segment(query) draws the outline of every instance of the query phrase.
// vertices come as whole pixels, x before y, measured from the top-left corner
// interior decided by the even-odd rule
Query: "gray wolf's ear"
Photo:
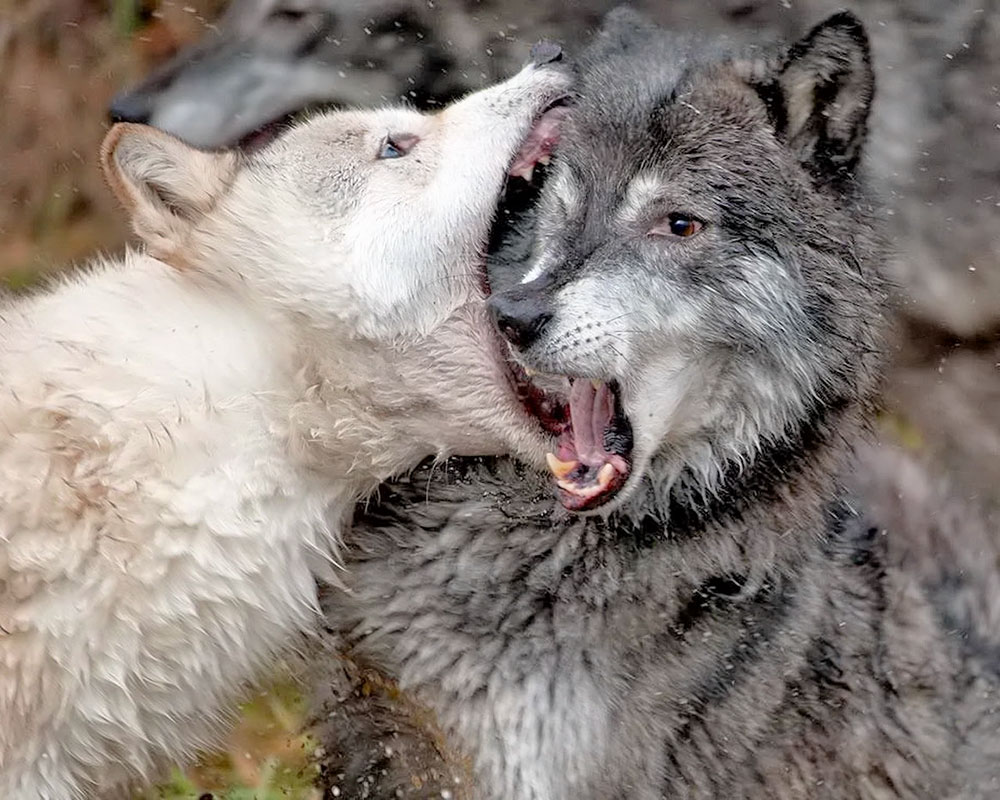
[[[166,258],[184,241],[191,227],[212,208],[231,183],[237,169],[239,158],[235,152],[212,153],[198,150],[159,130],[141,124],[121,123],[112,127],[102,144],[101,159],[106,180],[130,216],[133,228],[154,255]]]
[[[860,159],[867,132],[867,122],[874,93],[874,79],[868,37],[862,23],[854,14],[845,11],[833,15],[818,25],[789,49],[771,85],[771,96],[762,95],[769,106],[778,131],[807,167],[818,177],[836,177],[853,173]]]

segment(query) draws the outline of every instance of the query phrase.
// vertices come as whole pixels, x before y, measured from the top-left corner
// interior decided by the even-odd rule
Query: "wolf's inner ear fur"
[[[211,209],[229,186],[236,172],[238,157],[234,152],[209,153],[192,148],[172,136],[145,125],[122,123],[114,126],[106,136],[101,153],[104,173],[112,189],[129,214],[135,231],[154,255],[165,256],[174,251],[192,225]]]
[[[839,12],[816,26],[809,34],[790,48],[768,85],[760,93],[769,106],[779,132],[810,170],[818,176],[831,177],[853,173],[861,156],[874,89],[874,81],[868,37],[861,21],[850,12]]]

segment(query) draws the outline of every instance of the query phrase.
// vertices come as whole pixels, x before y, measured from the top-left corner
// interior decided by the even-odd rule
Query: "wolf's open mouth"
[[[556,479],[561,503],[570,510],[583,510],[595,508],[610,500],[626,482],[631,471],[631,457],[633,442],[631,425],[623,411],[617,385],[590,379],[569,379],[568,421],[558,439],[557,452],[547,454],[548,465]]]
[[[307,120],[316,115],[325,112],[333,112],[339,108],[336,104],[328,102],[316,102],[306,104],[295,110],[279,114],[241,136],[233,145],[246,154],[253,154],[262,150],[283,135],[298,123]]]
[[[581,511],[596,508],[610,500],[626,482],[631,471],[632,429],[623,409],[617,384],[583,378],[532,376],[511,356],[505,341],[500,350],[506,355],[512,387],[527,413],[537,420],[545,430],[557,437],[556,452],[547,454],[548,465],[555,479],[560,501],[568,510]],[[507,185],[498,206],[496,219],[490,234],[489,251],[495,253],[508,244],[511,237],[531,228],[531,215],[545,179],[550,158],[559,140],[559,129],[567,111],[564,102],[551,105],[540,117],[511,164]]]
[[[555,479],[560,501],[568,510],[579,511],[594,509],[611,500],[626,483],[631,472],[631,458],[633,447],[632,427],[624,411],[618,384],[594,379],[550,376],[538,376],[533,380],[521,365],[512,359],[508,359],[515,389],[527,412],[536,418],[545,429],[557,436],[556,452],[547,453],[547,463]],[[537,385],[544,381],[547,389]]]

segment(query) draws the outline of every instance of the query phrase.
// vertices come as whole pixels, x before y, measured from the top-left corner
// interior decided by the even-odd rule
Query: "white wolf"
[[[515,451],[533,458],[544,451],[544,434],[513,394],[484,311],[482,254],[508,171],[538,155],[561,112],[554,107],[568,88],[567,72],[536,62],[505,83],[470,96],[433,117],[401,108],[314,117],[254,156],[196,151],[163,133],[138,125],[116,125],[104,144],[103,167],[147,248],[93,267],[29,299],[7,301],[0,325],[0,795],[5,800],[54,800],[123,794],[210,742],[242,684],[314,622],[316,570],[330,571],[342,519],[378,482],[432,454]]]

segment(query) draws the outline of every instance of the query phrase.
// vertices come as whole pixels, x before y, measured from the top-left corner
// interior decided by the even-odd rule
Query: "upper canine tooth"
[[[521,177],[523,177],[526,181],[530,183],[533,178],[534,164],[521,171]]]
[[[562,461],[554,454],[550,452],[546,454],[546,461],[551,472],[559,479],[563,479],[575,469],[577,468],[579,462],[575,460],[571,461]]]
[[[544,165],[548,165],[551,160],[551,155],[545,154],[539,158],[537,162]]]
[[[592,385],[595,390],[599,390],[601,387],[603,382],[601,380],[595,379],[591,379],[591,381],[590,381]]]
[[[527,366],[524,366],[523,369],[526,375],[530,377],[534,377],[540,374],[539,371]]]

